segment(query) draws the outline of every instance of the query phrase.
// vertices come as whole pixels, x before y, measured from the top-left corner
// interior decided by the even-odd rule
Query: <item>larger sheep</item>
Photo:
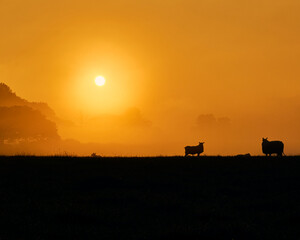
[[[198,156],[204,151],[204,147],[203,146],[204,142],[199,142],[199,145],[195,146],[186,146],[185,149],[185,156],[188,156],[190,154],[192,155],[197,154]]]
[[[284,146],[283,142],[279,141],[268,141],[268,139],[266,138],[262,138],[262,151],[267,157],[267,155],[271,156],[273,153],[276,154],[278,155],[276,156],[282,156],[284,148]]]

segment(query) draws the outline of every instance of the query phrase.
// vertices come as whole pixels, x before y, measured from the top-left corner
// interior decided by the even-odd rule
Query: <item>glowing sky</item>
[[[19,95],[31,101],[43,101],[48,103],[60,117],[79,123],[86,119],[102,116],[119,116],[117,128],[108,120],[104,131],[98,125],[91,129],[84,127],[80,130],[60,129],[61,137],[70,137],[85,141],[90,141],[156,144],[165,145],[167,150],[153,150],[152,154],[180,154],[182,146],[206,141],[208,154],[230,154],[248,152],[259,155],[261,137],[281,139],[287,143],[287,153],[299,154],[300,114],[300,0],[253,0],[249,1],[225,0],[112,0],[108,1],[94,0],[26,0],[0,0],[0,81],[6,83]],[[141,128],[120,127],[119,123],[128,119],[127,110],[136,108],[142,119],[151,123]],[[101,88],[95,86],[94,80],[97,75],[105,76],[107,83]],[[223,126],[222,119],[227,119],[228,124]]]

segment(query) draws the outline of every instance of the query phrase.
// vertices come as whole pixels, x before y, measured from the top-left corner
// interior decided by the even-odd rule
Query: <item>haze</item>
[[[29,101],[47,103],[64,122],[56,122],[58,133],[62,139],[73,139],[82,143],[99,143],[103,147],[79,151],[76,147],[65,149],[51,149],[52,153],[67,151],[76,154],[88,154],[94,152],[98,154],[141,155],[183,155],[185,145],[195,145],[203,141],[205,154],[233,155],[242,153],[261,154],[261,139],[268,136],[270,140],[282,140],[285,144],[285,154],[300,154],[300,93],[300,2],[296,0],[256,0],[248,1],[226,0],[166,0],[162,1],[120,0],[103,1],[59,0],[0,0],[0,7],[0,81],[6,84],[19,96]],[[105,86],[98,88],[93,80],[100,75],[106,78]],[[112,148],[106,149],[109,144],[122,147],[117,150]]]

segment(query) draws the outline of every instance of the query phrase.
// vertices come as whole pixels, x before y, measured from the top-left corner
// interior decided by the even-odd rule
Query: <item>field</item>
[[[108,158],[46,157],[31,157],[0,157],[0,239],[95,239],[255,239],[300,239],[300,157],[248,157],[198,157]]]

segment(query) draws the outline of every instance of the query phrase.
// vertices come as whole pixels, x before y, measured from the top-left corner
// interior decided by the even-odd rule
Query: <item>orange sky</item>
[[[160,150],[156,147],[149,154],[183,154],[183,146],[196,144],[200,141],[205,141],[205,154],[235,154],[242,153],[261,154],[261,138],[280,139],[286,143],[286,154],[300,154],[300,67],[300,2],[296,0],[253,0],[249,1],[227,0],[149,0],[112,0],[108,1],[94,0],[26,0],[0,0],[0,81],[9,85],[18,95],[31,101],[43,101],[48,103],[60,117],[75,122],[77,127],[67,128],[59,127],[59,132],[63,138],[73,138],[85,142],[110,142],[164,146]],[[103,88],[95,87],[94,78],[102,74],[108,82]]]

